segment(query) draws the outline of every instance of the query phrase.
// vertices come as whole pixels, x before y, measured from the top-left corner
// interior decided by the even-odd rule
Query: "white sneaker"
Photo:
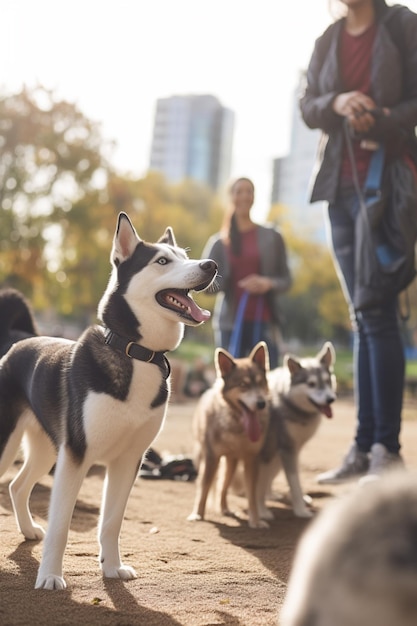
[[[390,453],[382,443],[374,443],[371,448],[369,469],[365,477],[362,478],[360,482],[363,483],[377,479],[383,472],[393,469],[401,469],[404,465],[404,461],[399,453]]]
[[[340,467],[323,473],[318,475],[315,481],[320,484],[337,484],[356,479],[366,474],[369,468],[369,461],[368,454],[360,451],[355,442],[349,450]]]

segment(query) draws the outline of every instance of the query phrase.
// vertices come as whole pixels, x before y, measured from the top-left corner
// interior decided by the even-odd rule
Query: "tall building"
[[[321,242],[325,242],[325,231],[323,215],[323,203],[309,204],[310,184],[321,131],[309,129],[303,121],[299,110],[298,89],[294,95],[290,143],[289,153],[283,157],[273,160],[273,183],[271,197],[272,204],[280,203],[288,208],[288,215],[293,224],[295,232],[306,238]]]
[[[232,111],[222,106],[216,97],[209,95],[178,95],[157,100],[149,169],[162,172],[168,180],[173,183],[189,178],[206,184],[215,190],[221,188],[230,177],[234,126],[234,115]]]

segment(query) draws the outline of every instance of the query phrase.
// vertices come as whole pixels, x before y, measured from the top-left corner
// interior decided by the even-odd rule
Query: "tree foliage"
[[[64,101],[55,101],[53,93],[39,86],[31,91],[24,89],[15,95],[3,95],[0,99],[0,228],[3,235],[0,246],[0,275],[2,280],[19,286],[32,296],[36,304],[46,303],[46,278],[49,240],[57,236],[57,232],[49,227],[56,223],[57,215],[71,212],[74,205],[94,189],[100,176],[103,180],[109,167],[104,155],[104,143],[101,136],[99,126],[86,118],[75,105]]]

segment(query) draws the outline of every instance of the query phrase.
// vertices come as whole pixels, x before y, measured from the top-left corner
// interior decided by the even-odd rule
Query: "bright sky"
[[[0,11],[2,34],[0,40],[1,80],[6,89],[17,90],[24,84],[32,86],[38,82],[55,90],[57,95],[76,103],[89,118],[102,123],[103,136],[118,143],[112,160],[119,169],[141,176],[145,174],[148,166],[156,99],[177,94],[213,94],[236,115],[232,176],[245,175],[253,178],[257,190],[256,211],[260,216],[268,207],[271,182],[272,159],[288,152],[292,100],[300,69],[306,66],[316,38],[331,21],[326,0],[116,0],[1,0]],[[417,12],[417,0],[408,0],[405,4]]]

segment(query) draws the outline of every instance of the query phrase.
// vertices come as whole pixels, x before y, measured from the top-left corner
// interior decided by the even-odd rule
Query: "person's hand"
[[[333,100],[333,110],[338,114],[347,118],[352,129],[356,133],[367,133],[375,124],[375,118],[370,111],[377,107],[373,99],[359,91],[353,91],[340,94]]]
[[[251,274],[239,281],[238,286],[243,289],[252,294],[262,295],[269,291],[272,287],[272,282],[270,278],[256,274]]]

